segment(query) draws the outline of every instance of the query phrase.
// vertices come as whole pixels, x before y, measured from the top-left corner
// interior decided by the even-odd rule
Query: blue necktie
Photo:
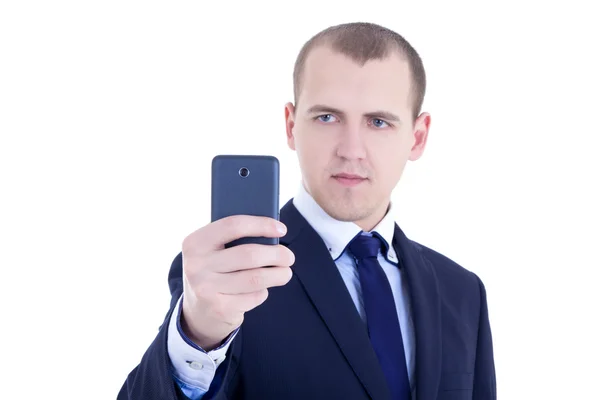
[[[360,234],[348,246],[356,261],[361,285],[369,335],[374,350],[378,358],[389,387],[393,400],[410,400],[411,393],[400,326],[391,287],[385,273],[377,260],[378,252],[382,248],[383,244],[379,237],[369,236]]]

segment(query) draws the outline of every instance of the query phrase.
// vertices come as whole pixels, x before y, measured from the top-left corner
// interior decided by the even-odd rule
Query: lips
[[[363,180],[367,178],[358,175],[343,173],[338,174],[334,175],[334,178],[350,179]]]
[[[340,184],[345,187],[353,187],[359,185],[368,179],[359,175],[343,173],[333,175],[334,180]]]

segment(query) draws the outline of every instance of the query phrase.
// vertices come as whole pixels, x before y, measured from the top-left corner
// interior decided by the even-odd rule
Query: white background
[[[380,23],[403,34],[422,55],[428,76],[425,110],[433,114],[430,138],[423,158],[409,165],[394,195],[398,221],[410,237],[439,251],[480,275],[486,285],[495,347],[499,399],[588,399],[598,395],[600,298],[597,290],[600,165],[598,158],[599,29],[594,2],[443,2],[373,1],[361,2],[338,1],[257,3],[122,1],[4,1],[0,6],[0,313],[0,398],[112,399],[155,336],[169,305],[167,273],[185,235],[207,223],[210,216],[210,160],[219,153],[274,154],[281,160],[281,204],[295,194],[300,178],[295,156],[285,145],[284,103],[292,98],[292,67],[299,49],[309,37],[330,25],[357,20]]]

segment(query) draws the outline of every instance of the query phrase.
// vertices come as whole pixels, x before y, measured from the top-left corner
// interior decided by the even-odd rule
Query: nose
[[[346,129],[342,130],[340,135],[336,153],[338,157],[350,160],[358,160],[366,158],[366,150],[363,135],[360,129],[358,128],[347,127]]]

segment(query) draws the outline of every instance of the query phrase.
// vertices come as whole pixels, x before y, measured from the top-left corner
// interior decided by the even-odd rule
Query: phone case
[[[211,176],[211,221],[215,221],[228,216],[237,215],[243,215],[264,216],[279,220],[279,162],[277,158],[272,156],[242,155],[218,155],[213,158]],[[227,244],[226,247],[247,243],[270,244],[279,244],[279,238],[251,237],[239,239]]]

